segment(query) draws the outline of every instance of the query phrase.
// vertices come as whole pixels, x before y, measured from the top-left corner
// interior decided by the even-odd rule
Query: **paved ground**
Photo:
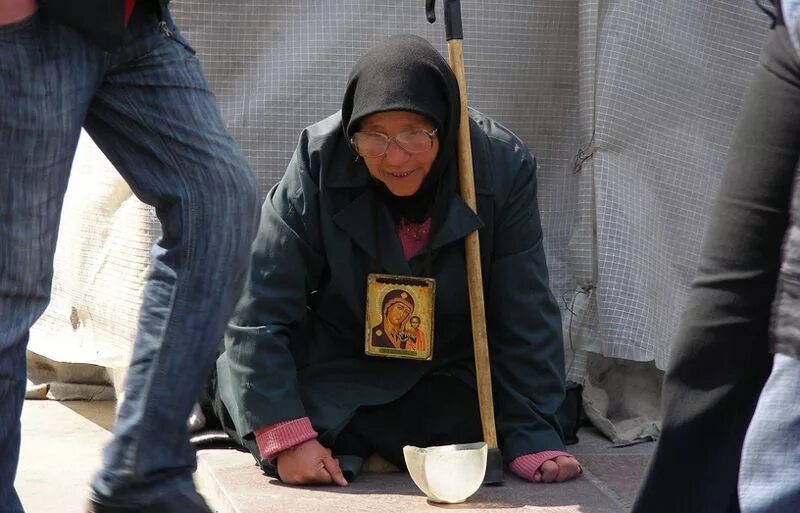
[[[60,403],[55,401],[30,401],[25,401],[22,418],[22,441],[20,461],[17,474],[16,487],[27,513],[82,513],[88,490],[87,482],[101,462],[101,448],[110,437],[109,430],[113,422],[114,402],[89,402],[73,401]]]
[[[205,450],[199,452],[199,466],[196,477],[201,489],[218,513],[315,513],[345,511],[349,513],[430,512],[452,509],[465,513],[509,508],[521,513],[625,513],[629,508],[652,450],[652,443],[625,448],[614,448],[591,429],[582,429],[579,435],[582,442],[569,448],[580,458],[585,470],[584,477],[569,483],[553,485],[532,485],[507,474],[504,486],[482,488],[464,504],[443,506],[429,503],[405,473],[363,475],[348,488],[326,487],[307,489],[288,487],[262,474],[248,454],[230,450]],[[110,437],[108,430],[113,422],[113,402],[82,402],[26,401],[23,413],[23,439],[21,460],[16,485],[28,513],[81,513],[87,490],[86,483],[99,464],[101,447]]]

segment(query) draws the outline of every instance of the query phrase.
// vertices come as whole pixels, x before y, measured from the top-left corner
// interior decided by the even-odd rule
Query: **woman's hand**
[[[315,438],[277,454],[277,468],[279,476],[282,482],[292,485],[309,485],[318,484],[325,485],[334,483],[340,486],[349,485],[340,468],[337,460],[332,457],[331,451],[320,444]]]
[[[533,481],[546,483],[555,482],[561,482],[573,479],[582,474],[582,468],[577,459],[571,456],[559,456],[551,460],[545,461],[533,475]]]
[[[37,8],[37,0],[0,0],[0,26],[15,23],[23,20],[33,15]]]

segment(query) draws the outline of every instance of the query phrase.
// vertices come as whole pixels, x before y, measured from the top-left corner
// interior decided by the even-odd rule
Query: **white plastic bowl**
[[[407,467],[414,482],[432,502],[443,503],[462,503],[477,491],[483,481],[486,469],[487,457],[487,445],[483,441],[478,443],[460,444],[422,448],[406,445],[403,450]]]

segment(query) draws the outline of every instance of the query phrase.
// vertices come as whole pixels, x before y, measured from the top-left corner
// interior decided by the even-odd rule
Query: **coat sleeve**
[[[497,189],[503,196],[496,199],[495,225],[486,304],[497,431],[504,458],[508,462],[521,455],[564,448],[561,431],[554,414],[564,400],[565,388],[563,344],[560,312],[549,287],[541,224],[536,196],[535,159],[524,146],[495,141],[493,155],[495,177],[501,182]]]
[[[302,139],[283,178],[269,193],[263,205],[259,230],[253,245],[250,271],[242,297],[235,310],[224,338],[224,351],[217,363],[219,392],[240,436],[244,437],[261,428],[281,421],[307,416],[297,388],[297,363],[302,360],[307,341],[306,314],[309,295],[318,287],[318,281],[323,265],[319,227],[319,187],[310,173],[306,147]]]

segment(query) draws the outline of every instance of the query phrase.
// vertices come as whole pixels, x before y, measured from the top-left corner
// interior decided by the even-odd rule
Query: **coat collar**
[[[365,187],[355,199],[334,215],[333,220],[355,243],[373,259],[378,258],[375,239],[376,235],[382,240],[380,260],[381,269],[373,272],[387,272],[391,274],[408,275],[412,273],[406,261],[398,237],[393,234],[394,228],[394,223],[388,210],[382,203],[374,204],[375,192],[371,187]]]
[[[355,243],[373,259],[378,258],[375,241],[376,231],[381,240],[380,263],[383,269],[377,272],[387,272],[391,274],[410,275],[411,270],[404,256],[400,242],[396,232],[395,224],[387,208],[380,202],[373,208],[375,191],[367,186],[354,200],[334,215],[333,220]],[[443,225],[433,234],[432,249],[436,250],[483,227],[483,222],[455,192],[451,190]]]

